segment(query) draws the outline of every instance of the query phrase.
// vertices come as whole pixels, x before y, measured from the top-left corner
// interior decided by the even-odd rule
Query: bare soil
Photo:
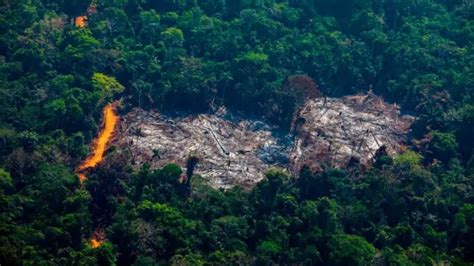
[[[175,163],[185,168],[188,156],[196,156],[201,159],[194,172],[203,176],[213,188],[229,188],[236,185],[246,188],[251,188],[263,178],[266,170],[271,167],[283,167],[296,175],[303,165],[307,165],[316,171],[326,167],[346,167],[349,161],[357,161],[364,165],[370,165],[376,152],[383,146],[390,155],[395,155],[401,151],[414,118],[409,116],[401,116],[398,106],[385,103],[381,98],[370,93],[366,95],[347,96],[342,98],[320,98],[308,100],[297,113],[294,118],[293,133],[285,135],[277,134],[276,129],[259,120],[229,118],[227,114],[202,114],[183,116],[166,116],[155,111],[146,111],[136,108],[122,118],[114,143],[122,150],[128,150],[132,155],[132,164],[138,166],[145,162],[150,163],[152,168],[160,167],[168,163]]]

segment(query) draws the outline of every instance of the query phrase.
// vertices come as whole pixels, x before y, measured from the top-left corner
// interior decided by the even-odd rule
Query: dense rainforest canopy
[[[471,265],[474,259],[474,3],[469,0],[113,0],[0,0],[0,265],[7,265],[263,265],[282,264],[305,265],[429,265],[440,263]],[[270,170],[254,190],[216,190],[206,186],[201,177],[193,176],[190,183],[180,183],[181,169],[172,163],[158,170],[145,165],[137,172],[127,164],[127,158],[110,147],[107,157],[82,185],[74,171],[90,149],[88,145],[97,133],[101,123],[102,108],[111,101],[122,99],[122,113],[133,107],[148,109],[209,112],[223,105],[232,110],[261,118],[287,130],[294,112],[301,103],[303,86],[293,80],[305,80],[312,86],[318,85],[322,95],[334,97],[372,90],[390,102],[399,104],[404,112],[418,116],[406,152],[394,158],[380,155],[368,170],[330,169],[315,173],[304,167],[298,177],[278,169]]]

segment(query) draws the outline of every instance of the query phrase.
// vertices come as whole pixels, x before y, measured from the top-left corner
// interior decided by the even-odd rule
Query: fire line
[[[107,148],[111,138],[113,137],[116,125],[120,117],[116,113],[116,108],[115,104],[111,103],[106,105],[103,111],[103,125],[100,132],[98,138],[94,142],[93,149],[91,153],[82,163],[77,169],[77,173],[82,184],[87,178],[83,172],[84,170],[96,167],[99,163],[103,161],[105,152]]]

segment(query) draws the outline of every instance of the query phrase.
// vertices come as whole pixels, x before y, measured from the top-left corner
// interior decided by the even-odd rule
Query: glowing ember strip
[[[110,140],[113,136],[114,131],[119,118],[115,111],[115,106],[112,102],[104,108],[103,115],[103,126],[100,133],[98,137],[94,142],[94,146],[91,155],[78,167],[77,171],[81,182],[82,182],[86,179],[86,175],[80,172],[90,168],[93,168],[103,161],[105,152],[108,144]]]

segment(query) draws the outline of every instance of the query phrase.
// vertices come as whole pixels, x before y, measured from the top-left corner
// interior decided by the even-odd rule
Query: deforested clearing
[[[250,189],[263,179],[265,171],[272,167],[284,168],[297,175],[302,166],[306,165],[317,171],[325,167],[346,167],[353,160],[359,161],[362,165],[369,166],[378,150],[382,149],[391,155],[395,155],[403,149],[407,134],[414,118],[410,116],[401,116],[399,108],[395,105],[386,103],[379,97],[370,93],[365,95],[357,95],[340,98],[326,98],[322,97],[306,101],[295,115],[292,132],[283,134],[274,127],[260,120],[236,118],[230,114],[196,114],[184,116],[163,115],[155,111],[147,111],[137,108],[124,116],[115,142],[122,150],[130,152],[132,165],[139,166],[148,161],[154,169],[172,162],[186,168],[186,161],[189,156],[198,156],[200,160],[195,173],[202,175],[214,188],[228,188],[237,185]]]

